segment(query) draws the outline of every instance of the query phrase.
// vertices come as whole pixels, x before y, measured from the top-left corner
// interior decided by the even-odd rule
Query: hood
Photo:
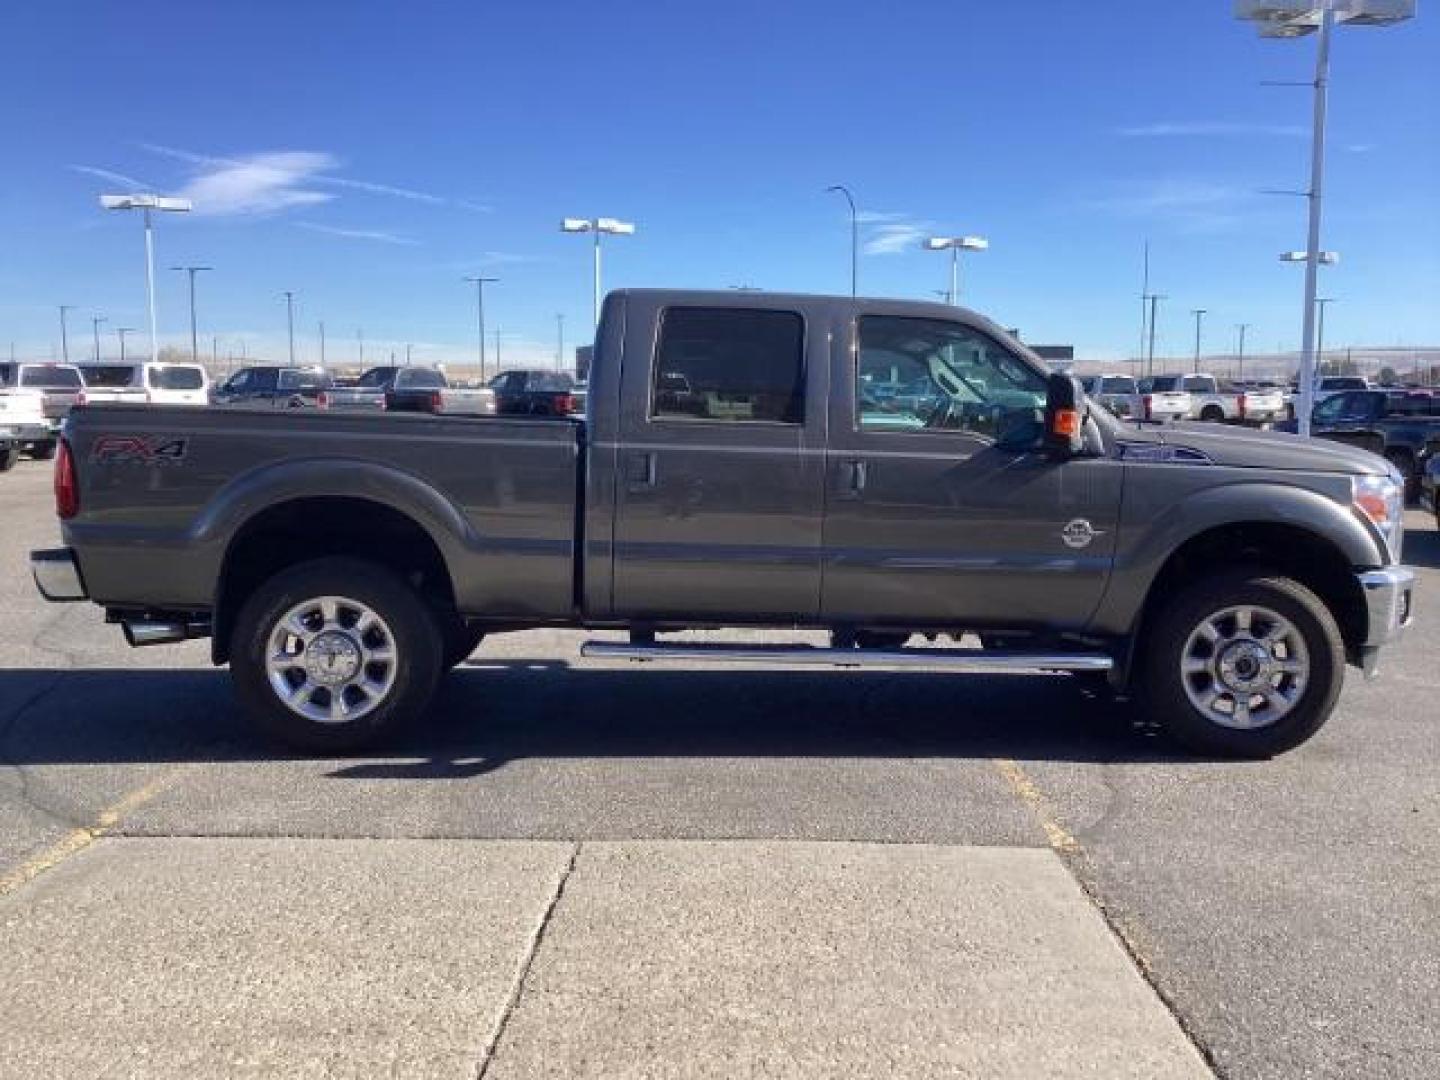
[[[1181,423],[1160,427],[1125,425],[1120,439],[1187,447],[1201,452],[1217,465],[1275,470],[1387,475],[1391,470],[1390,464],[1382,457],[1354,447],[1325,439],[1305,438],[1295,434],[1195,423]]]

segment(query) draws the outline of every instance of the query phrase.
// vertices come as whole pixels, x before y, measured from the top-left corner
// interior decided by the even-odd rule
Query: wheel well
[[[1246,565],[1257,566],[1303,583],[1326,604],[1338,624],[1348,654],[1352,654],[1364,640],[1367,629],[1367,605],[1353,568],[1342,552],[1322,536],[1299,527],[1259,522],[1222,525],[1191,538],[1173,552],[1150,587],[1136,640],[1143,641],[1145,630],[1156,609],[1166,600],[1210,570]]]
[[[454,611],[456,604],[451,578],[442,553],[428,532],[411,517],[384,504],[351,497],[319,497],[294,500],[268,508],[247,522],[232,540],[223,563],[215,603],[212,655],[216,664],[228,661],[235,617],[252,591],[261,583],[289,566],[320,557],[348,556],[382,564],[400,575],[440,611]]]

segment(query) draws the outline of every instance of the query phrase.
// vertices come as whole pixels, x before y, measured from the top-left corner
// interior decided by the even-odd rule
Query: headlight
[[[1352,504],[1357,510],[1374,523],[1384,537],[1393,557],[1398,561],[1403,511],[1403,486],[1392,477],[1368,475],[1352,477]]]

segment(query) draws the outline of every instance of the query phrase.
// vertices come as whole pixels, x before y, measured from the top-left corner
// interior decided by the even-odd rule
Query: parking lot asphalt
[[[114,903],[126,897],[127,859],[156,858],[144,845],[213,840],[500,841],[593,845],[597,904],[606,902],[603,867],[624,842],[759,842],[797,882],[797,925],[827,918],[815,892],[810,844],[929,845],[975,866],[973,849],[1037,849],[1121,938],[1133,962],[1216,1072],[1226,1076],[1433,1076],[1440,1051],[1433,1003],[1440,999],[1440,710],[1434,645],[1440,636],[1440,539],[1430,518],[1411,512],[1406,556],[1422,576],[1418,617],[1406,640],[1387,655],[1382,679],[1367,684],[1352,671],[1336,714],[1317,739],[1274,762],[1196,761],[1152,733],[1139,712],[1089,700],[1070,678],[629,667],[579,659],[580,634],[547,630],[492,638],[446,683],[431,722],[385,754],[331,761],[280,754],[252,735],[234,707],[225,674],[208,668],[205,643],[132,652],[91,605],[46,606],[34,592],[23,559],[30,548],[56,543],[47,464],[24,462],[0,479],[0,931],[24,943],[32,905],[101,876]],[[623,1017],[654,1012],[653,991],[607,1000],[600,976],[581,965],[562,897],[547,948],[527,954],[507,1007],[515,1064],[539,1036],[532,1020],[589,978],[617,1054]],[[29,987],[54,962],[57,993],[75,982],[74,950],[100,946],[79,933],[27,953],[23,972],[6,948],[0,958]],[[686,910],[686,888],[721,864],[704,859],[694,872],[656,879],[655,912]],[[908,910],[920,900],[887,890],[857,898],[853,912]],[[486,1042],[479,1018],[470,1044],[494,1049],[495,1075],[507,1075],[506,1040]],[[756,994],[777,990],[716,954],[715,963]],[[912,1028],[897,1020],[893,1039],[935,1037],[925,1009]],[[770,905],[774,877],[731,900]],[[1072,1059],[1110,1076],[1096,1045]],[[882,1064],[887,1049],[873,1040],[856,1043]],[[1021,905],[1013,928],[1038,941]],[[581,853],[570,900],[584,896]],[[933,984],[964,994],[937,966]],[[676,1005],[666,1016],[683,1026],[691,1017]],[[953,875],[933,889],[965,892]],[[1142,1009],[1131,1022],[1164,1027]],[[595,1071],[616,1072],[597,1049]],[[845,939],[838,922],[820,942]],[[717,935],[747,933],[743,919]]]

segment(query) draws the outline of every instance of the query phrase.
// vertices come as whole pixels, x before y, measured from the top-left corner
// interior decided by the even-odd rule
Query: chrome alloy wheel
[[[1239,729],[1257,729],[1273,725],[1293,709],[1305,691],[1310,675],[1309,655],[1302,635],[1290,621],[1270,609],[1252,605],[1227,607],[1206,617],[1189,635],[1180,658],[1182,684],[1191,703],[1206,718],[1222,726]]]
[[[269,682],[280,701],[299,716],[321,723],[347,723],[362,718],[379,706],[394,685],[398,668],[398,656],[392,630],[376,612],[361,602],[338,596],[320,596],[296,605],[277,621],[268,639],[266,667]]]

